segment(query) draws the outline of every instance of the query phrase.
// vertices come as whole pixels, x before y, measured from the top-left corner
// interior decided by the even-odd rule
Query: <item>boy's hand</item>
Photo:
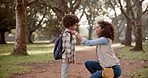
[[[73,59],[69,59],[69,63],[73,63],[75,62],[71,60]]]

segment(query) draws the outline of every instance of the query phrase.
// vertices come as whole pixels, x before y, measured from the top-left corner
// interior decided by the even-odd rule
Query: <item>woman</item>
[[[94,40],[88,40],[80,35],[79,33],[75,31],[71,31],[78,39],[82,41],[82,45],[83,44],[87,46],[96,46],[96,49],[97,61],[86,61],[85,64],[86,67],[91,74],[92,74],[90,78],[102,78],[104,75],[105,70],[104,72],[103,70],[107,68],[112,68],[113,76],[113,77],[110,78],[115,78],[119,77],[121,74],[120,62],[118,58],[116,57],[114,52],[111,46],[112,41],[114,41],[115,36],[115,32],[114,25],[106,21],[98,21],[97,23],[96,32],[97,36],[98,34],[98,38]],[[111,72],[111,70],[107,70],[107,71]]]

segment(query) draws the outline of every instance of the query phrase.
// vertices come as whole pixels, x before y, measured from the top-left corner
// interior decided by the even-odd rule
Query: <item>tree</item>
[[[108,7],[112,6],[111,7],[114,11],[114,15],[112,18],[111,16],[112,22],[116,27],[116,37],[115,42],[120,42],[120,38],[119,40],[121,33],[122,33],[125,26],[125,24],[124,26],[125,22],[124,15],[122,14],[118,15],[118,13],[117,15],[118,11],[116,11],[116,7],[117,9],[119,7],[117,3],[117,0],[113,0],[112,2],[112,0],[108,0],[107,2],[106,0],[106,4]],[[109,3],[110,5],[108,5]]]
[[[35,0],[28,2],[30,1],[22,0],[15,0],[16,4],[16,33],[14,50],[13,50],[12,54],[21,55],[29,55],[27,54],[26,39],[27,25],[27,6],[35,2]]]
[[[148,6],[145,10],[145,11],[142,12],[142,2],[145,0],[133,0],[134,5],[131,5],[136,8],[131,8],[130,7],[131,15],[133,17],[131,17],[124,12],[122,5],[120,0],[119,0],[119,4],[120,4],[121,11],[125,16],[133,25],[136,29],[136,45],[134,46],[135,47],[130,50],[137,51],[143,51],[142,40],[142,20],[141,22],[142,18],[142,14],[146,13]],[[134,11],[132,10],[134,9]]]
[[[0,1],[0,44],[6,44],[5,37],[5,32],[10,32],[10,30],[15,28],[15,19],[14,14],[15,16],[14,8],[14,4],[13,6],[14,2],[13,1],[9,1],[8,0],[4,1]]]
[[[56,15],[59,21],[60,19],[60,23],[61,22],[64,15],[67,14],[75,14],[75,12],[78,8],[81,3],[81,0],[59,0],[61,1],[56,0],[52,1],[54,0],[43,0],[38,2],[40,2],[40,4],[41,4],[48,7],[48,8],[53,9],[51,10],[55,13],[55,17]],[[63,29],[64,31],[64,28]]]
[[[27,35],[27,41],[26,39],[27,43],[33,43],[32,38],[33,37],[31,37],[33,32],[36,32],[34,31],[42,27],[44,18],[45,18],[46,15],[47,17],[47,9],[48,11],[47,7],[43,7],[43,5],[40,5],[37,1],[34,5],[30,5],[27,10],[28,10],[28,14],[27,12],[28,17],[28,21],[27,30],[28,30]]]
[[[147,40],[148,38],[148,33],[147,35],[148,31],[148,25],[147,27],[148,23],[148,12],[146,13],[142,16],[143,18],[142,19],[143,25],[142,23],[143,29],[143,41]]]
[[[41,32],[46,32],[46,34],[50,39],[52,36],[53,41],[60,35],[58,34],[63,34],[60,32],[64,29],[63,28],[61,25],[61,20],[57,18],[58,17],[54,15],[52,10],[50,9],[49,8],[47,12],[48,16],[47,15],[46,20],[44,22],[46,26],[41,28],[44,30]],[[41,30],[41,29],[40,28],[40,30]],[[51,42],[52,42],[52,41],[51,40]]]
[[[124,43],[125,46],[131,46],[132,36],[132,25],[133,25],[131,20],[135,19],[133,18],[132,17],[133,9],[131,9],[135,6],[133,6],[131,1],[130,0],[126,0],[126,11],[124,10],[120,0],[119,1],[119,3],[121,8],[120,8],[122,13],[125,15],[127,23],[126,30],[125,38]]]
[[[41,0],[39,1],[40,3],[41,4],[51,9],[52,9],[51,14],[52,14],[54,15],[51,15],[51,17],[50,16],[50,14],[48,19],[48,21],[49,21],[46,25],[50,27],[51,33],[54,33],[52,35],[56,37],[60,35],[59,33],[60,33],[66,28],[62,27],[62,22],[61,24],[62,19],[65,14],[75,14],[76,10],[77,10],[81,3],[81,0],[59,0],[61,1],[57,0]],[[49,19],[49,18],[52,18],[53,19]],[[56,31],[57,32],[54,31],[55,29]],[[50,24],[51,23],[53,24]]]
[[[94,29],[95,22],[96,18],[97,17],[102,13],[100,7],[101,9],[101,2],[100,2],[97,0],[91,0],[88,2],[87,0],[83,0],[83,1],[81,5],[82,12],[83,12],[86,17],[86,18],[88,22],[89,27],[88,28],[89,32],[88,33],[88,38],[89,40],[92,39],[92,33]]]
[[[142,41],[142,14],[144,14],[142,11],[142,4],[143,0],[135,0],[134,2],[136,6],[137,12],[136,10],[137,14],[136,12],[137,16],[135,20],[136,32],[136,45],[130,50],[135,51],[145,51],[143,50]],[[146,9],[147,11],[147,8]],[[145,12],[145,11],[144,10],[144,12]]]
[[[126,20],[123,14],[121,14],[117,16],[118,18],[118,24],[116,21],[116,18],[113,17],[112,20],[113,24],[116,25],[116,37],[115,42],[121,42],[123,45],[123,41],[120,40],[124,40],[122,38],[122,34],[126,34],[122,32],[125,32],[125,29],[126,25],[125,27],[126,21]],[[115,24],[117,23],[117,25]]]
[[[52,1],[54,0],[44,0],[40,1],[41,5],[42,3],[43,5],[48,7],[51,8],[58,18],[58,19],[62,19],[62,17],[66,14],[70,14],[68,13],[75,14],[76,8],[77,10],[80,4],[81,4],[81,0],[63,0],[57,1],[59,0],[55,1],[57,0]]]

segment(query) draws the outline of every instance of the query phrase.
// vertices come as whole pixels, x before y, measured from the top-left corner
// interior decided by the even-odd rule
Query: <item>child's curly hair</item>
[[[63,17],[62,22],[64,27],[69,28],[67,27],[72,26],[76,24],[77,23],[79,23],[79,19],[76,15],[72,14],[67,14]]]

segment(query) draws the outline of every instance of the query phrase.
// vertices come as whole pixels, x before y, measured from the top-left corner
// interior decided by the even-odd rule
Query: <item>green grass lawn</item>
[[[143,46],[143,48],[145,52],[144,54],[143,51],[131,51],[129,50],[133,47],[124,47],[120,49],[118,53],[119,53],[118,57],[122,57],[128,59],[139,59],[148,60],[148,43],[144,43]]]
[[[7,78],[11,76],[11,74],[18,73],[22,73],[30,71],[31,67],[25,66],[20,66],[6,65],[0,65],[0,78]]]
[[[27,44],[27,51],[29,55],[27,56],[26,56],[10,55],[11,51],[12,52],[14,45],[15,44],[0,44],[0,78],[3,77],[1,78],[6,78],[11,76],[11,74],[16,73],[21,73],[30,71],[32,67],[25,66],[21,66],[17,64],[27,63],[31,63],[40,62],[53,60],[53,55],[52,57],[53,53],[52,52],[53,48],[53,44],[45,44],[39,43],[41,44]]]
[[[53,44],[48,45],[50,44],[37,43],[39,44],[27,44],[27,50],[28,54],[34,54],[47,53],[52,52],[53,48]],[[0,55],[9,55],[12,51],[14,47],[14,44],[10,43],[12,44],[0,44]]]
[[[131,51],[129,50],[133,47],[125,47],[121,48],[118,52],[118,57],[121,57],[127,59],[136,59],[147,60],[148,62],[148,43],[147,42],[143,44],[143,48],[145,52],[144,54],[143,51]],[[134,76],[134,78],[148,78],[148,65],[144,65],[143,68],[137,69],[136,73],[128,73],[125,75],[130,76]]]

